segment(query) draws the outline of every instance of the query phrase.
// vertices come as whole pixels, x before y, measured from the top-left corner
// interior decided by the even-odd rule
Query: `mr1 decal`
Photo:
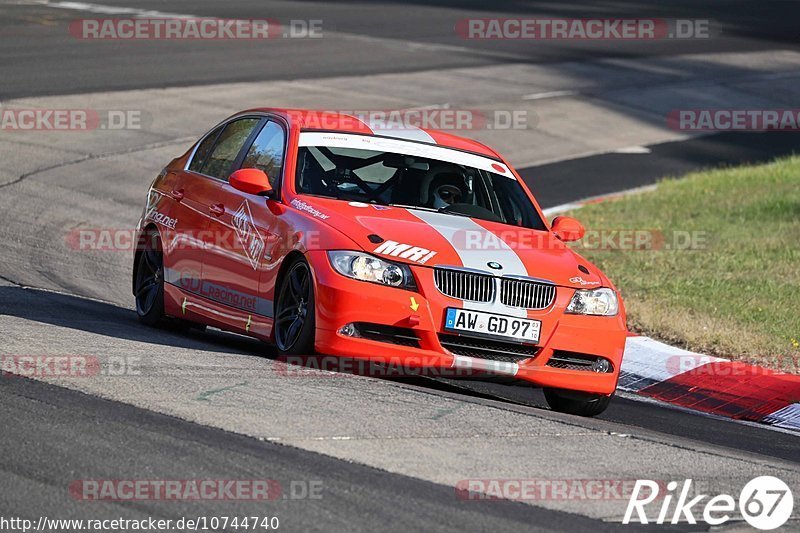
[[[437,252],[423,248],[388,240],[377,247],[373,252],[377,254],[382,254],[409,260],[422,264],[425,263],[437,254]]]
[[[258,231],[254,223],[252,213],[248,202],[245,200],[233,216],[232,221],[235,231],[243,246],[245,252],[253,268],[257,270],[265,248],[265,241]]]
[[[330,216],[323,213],[311,205],[296,198],[292,200],[291,205],[297,209],[305,212],[310,214],[316,218],[318,218],[322,220],[326,220],[330,218]]]

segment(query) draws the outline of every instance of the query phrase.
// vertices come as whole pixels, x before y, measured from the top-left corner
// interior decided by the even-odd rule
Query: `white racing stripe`
[[[432,144],[436,144],[435,140],[427,133],[423,130],[417,127],[409,125],[405,125],[402,127],[386,127],[386,121],[372,120],[366,117],[359,117],[359,120],[372,130],[374,134],[384,136]]]
[[[504,275],[529,276],[526,267],[515,251],[499,238],[493,241],[498,243],[498,247],[489,251],[480,249],[471,249],[459,243],[465,243],[467,235],[475,233],[486,234],[490,232],[469,218],[419,210],[409,210],[408,212],[425,222],[447,240],[459,256],[464,267],[493,274],[488,268],[487,262],[496,261],[502,265]],[[495,302],[482,303],[478,302],[464,302],[464,308],[525,318],[528,314],[525,309],[511,307],[501,304],[496,296]],[[495,293],[499,296],[499,281]],[[484,238],[479,242],[485,242]]]

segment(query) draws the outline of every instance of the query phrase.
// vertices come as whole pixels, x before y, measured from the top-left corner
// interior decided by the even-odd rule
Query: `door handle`
[[[184,189],[180,188],[182,189],[173,189],[171,194],[174,199],[179,202],[183,200],[185,193]]]
[[[213,204],[209,206],[209,210],[214,216],[218,217],[222,216],[225,212],[225,208],[223,204],[219,203],[217,204]]]

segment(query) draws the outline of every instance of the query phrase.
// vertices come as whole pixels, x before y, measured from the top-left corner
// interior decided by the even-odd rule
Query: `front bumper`
[[[308,252],[308,259],[314,273],[316,292],[316,348],[319,353],[366,360],[405,369],[429,369],[432,375],[447,376],[462,376],[481,373],[509,376],[545,387],[608,395],[615,391],[623,354],[626,336],[624,309],[615,317],[597,317],[562,314],[575,290],[559,286],[554,304],[545,311],[528,311],[528,318],[542,321],[540,341],[533,357],[503,361],[455,354],[444,348],[439,335],[446,333],[443,327],[445,310],[449,307],[462,307],[462,301],[445,296],[435,287],[432,268],[412,267],[420,292],[413,292],[350,279],[335,272],[329,264],[326,251]],[[413,332],[418,342],[404,345],[341,334],[340,330],[345,324],[362,323],[390,326]],[[612,371],[604,373],[548,366],[555,351],[600,356],[611,362]]]

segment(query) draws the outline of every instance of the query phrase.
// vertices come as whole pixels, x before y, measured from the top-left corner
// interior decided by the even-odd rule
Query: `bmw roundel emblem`
[[[486,264],[491,268],[495,270],[499,270],[503,268],[502,265],[496,262],[493,261]]]

